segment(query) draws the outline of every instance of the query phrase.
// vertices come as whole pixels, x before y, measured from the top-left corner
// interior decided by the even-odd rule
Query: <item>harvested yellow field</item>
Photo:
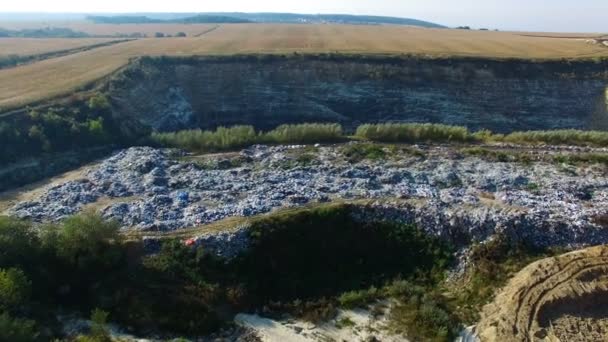
[[[0,38],[0,57],[12,55],[26,56],[42,54],[59,51],[70,50],[104,43],[117,40],[114,38],[45,38],[41,39],[35,38]]]
[[[95,49],[0,71],[0,111],[61,95],[68,94],[83,86],[110,74],[125,65],[132,57],[165,55],[179,56],[254,53],[316,53],[321,52],[365,54],[410,54],[437,57],[462,56],[539,59],[552,58],[583,58],[608,56],[608,48],[600,45],[587,44],[584,40],[534,37],[504,32],[427,29],[399,26],[298,25],[262,24],[225,24],[199,37],[177,38],[148,38]]]

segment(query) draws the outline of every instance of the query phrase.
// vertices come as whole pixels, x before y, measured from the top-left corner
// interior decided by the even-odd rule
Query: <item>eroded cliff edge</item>
[[[292,55],[288,56],[235,56],[184,58],[147,57],[135,61],[127,68],[114,76],[105,86],[112,99],[117,115],[136,118],[158,130],[172,130],[186,128],[212,128],[223,125],[250,124],[263,129],[286,123],[311,122],[338,122],[348,127],[367,122],[427,122],[463,125],[473,129],[485,128],[498,132],[559,128],[608,129],[608,62],[590,61],[539,61],[463,59],[425,59],[409,57],[385,57],[325,55],[317,56]]]

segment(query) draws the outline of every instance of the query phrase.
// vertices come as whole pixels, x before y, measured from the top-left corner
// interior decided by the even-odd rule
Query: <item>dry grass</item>
[[[470,56],[504,58],[572,58],[608,56],[608,49],[573,39],[530,37],[504,32],[425,29],[400,26],[299,25],[259,24],[226,24],[200,37],[154,39],[150,38],[97,49],[0,71],[0,111],[61,95],[68,94],[89,83],[105,76],[125,65],[133,57],[148,55],[166,55],[177,56],[250,53],[288,53],[293,52],[312,53],[325,52],[399,54],[403,53],[436,56]]]
[[[69,50],[115,41],[117,39],[111,38],[46,38],[42,39],[32,38],[0,38],[0,57],[12,55],[26,56],[43,54],[60,51]]]

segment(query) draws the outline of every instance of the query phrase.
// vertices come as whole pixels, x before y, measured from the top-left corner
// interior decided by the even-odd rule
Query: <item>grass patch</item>
[[[423,124],[413,123],[411,124],[367,124],[359,126],[356,131],[355,136],[364,139],[381,142],[404,143],[437,142],[470,142],[472,139],[471,135],[467,128],[459,126],[454,126],[439,124]]]
[[[494,133],[488,130],[483,130],[476,132],[470,132],[466,127],[437,124],[424,124],[416,123],[388,124],[366,124],[358,127],[355,136],[357,138],[380,142],[403,143],[450,142],[464,143],[487,142],[485,143],[496,142],[511,143],[525,145],[537,145],[541,144],[556,145],[597,146],[608,146],[608,132],[600,131],[587,131],[570,129],[564,130],[514,132],[506,135]]]
[[[608,132],[600,131],[585,131],[569,129],[569,130],[534,131],[520,132],[514,132],[504,136],[495,136],[498,141],[521,144],[530,144],[567,145],[590,146],[608,146]]]
[[[263,141],[278,144],[303,144],[326,143],[340,142],[345,140],[341,125],[337,124],[327,124],[305,123],[306,124],[286,125],[282,125],[268,132],[261,135]]]
[[[532,159],[530,155],[524,152],[504,151],[498,151],[481,147],[473,147],[469,148],[464,148],[459,151],[465,155],[472,156],[476,156],[485,160],[496,162],[519,162],[527,164],[531,163],[533,159]]]
[[[213,131],[190,130],[168,133],[153,133],[151,137],[152,141],[161,146],[179,148],[197,152],[212,152],[232,150],[255,144],[303,144],[340,142],[345,140],[341,126],[337,124],[318,124],[282,125],[269,132],[256,132],[253,126],[246,126],[220,127]]]
[[[369,143],[358,143],[356,144],[351,144],[344,146],[341,150],[342,154],[347,158],[350,163],[356,163],[365,160],[381,160],[385,159],[389,153],[382,145],[375,144]]]
[[[608,165],[608,154],[594,153],[575,153],[571,154],[562,154],[554,156],[553,159],[554,163],[575,165],[582,164],[593,164]]]

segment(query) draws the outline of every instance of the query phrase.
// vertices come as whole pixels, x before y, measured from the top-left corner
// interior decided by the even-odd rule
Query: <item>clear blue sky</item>
[[[297,0],[168,0],[103,0],[99,1],[81,0],[0,0],[0,13],[13,12],[172,12],[217,12],[222,11],[267,12],[330,13],[345,13],[400,16],[432,21],[449,26],[468,25],[476,27],[498,28],[504,30],[566,31],[573,32],[608,32],[608,0]]]

